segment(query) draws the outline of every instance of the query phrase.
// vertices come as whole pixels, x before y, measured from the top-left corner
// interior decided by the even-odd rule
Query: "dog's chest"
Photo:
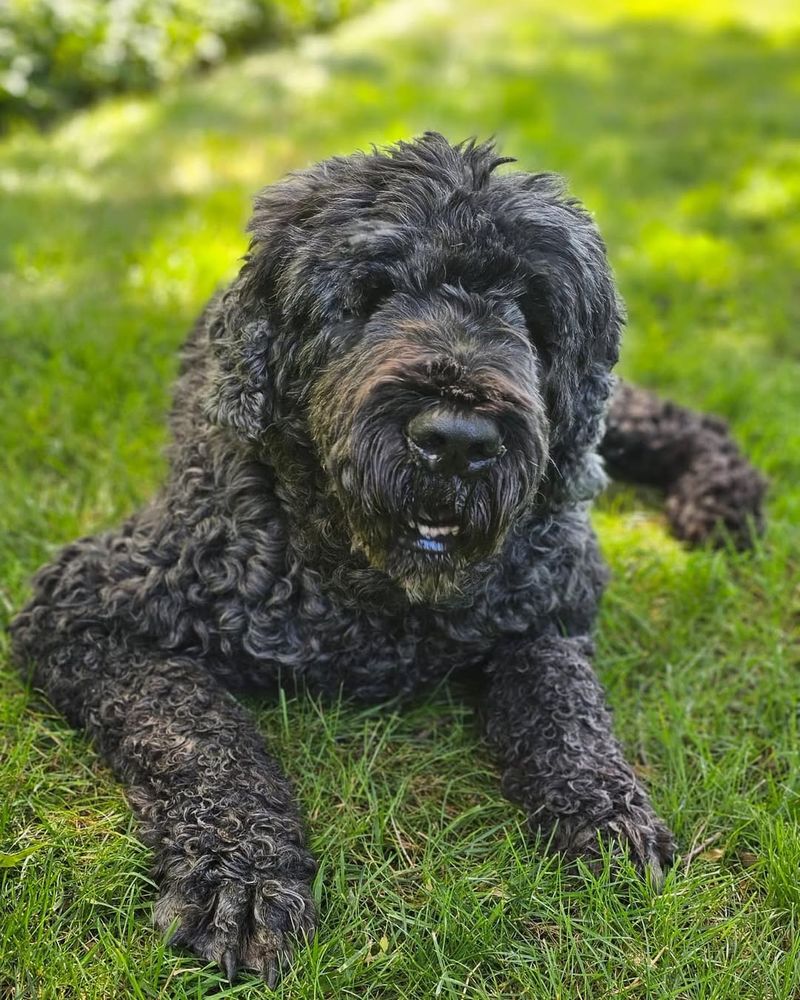
[[[250,684],[254,687],[269,686],[276,681],[298,681],[313,693],[334,697],[340,692],[357,699],[372,701],[407,695],[453,672],[474,666],[484,658],[490,642],[455,643],[429,613],[397,615],[360,611],[342,605],[322,594],[301,591],[287,596],[287,600],[249,609],[246,631],[242,638]]]
[[[409,695],[447,676],[480,669],[507,641],[542,631],[553,616],[554,592],[541,589],[498,594],[493,601],[486,595],[464,608],[437,611],[422,607],[408,607],[403,613],[353,608],[320,589],[296,581],[294,586],[272,594],[270,599],[249,606],[242,617],[246,624],[240,643],[246,656],[247,684],[256,688],[294,681],[316,694],[334,697],[340,692],[360,700],[373,701]]]
[[[590,625],[605,576],[589,527],[582,517],[549,526],[547,546],[538,534],[513,538],[496,569],[465,607],[437,610],[416,605],[392,610],[382,603],[379,592],[366,594],[363,586],[351,593],[364,593],[364,602],[338,588],[322,584],[323,575],[296,562],[271,578],[269,587],[255,589],[244,597],[238,588],[214,603],[215,627],[227,681],[242,688],[263,689],[295,682],[320,695],[335,696],[340,692],[362,700],[381,700],[412,693],[450,674],[478,669],[524,636],[530,639],[553,627],[569,633],[584,633]]]

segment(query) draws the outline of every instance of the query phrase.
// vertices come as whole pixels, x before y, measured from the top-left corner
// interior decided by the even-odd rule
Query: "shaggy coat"
[[[498,758],[504,792],[521,806],[533,831],[567,854],[597,855],[599,836],[627,851],[637,865],[657,876],[673,857],[674,842],[612,733],[610,715],[591,664],[591,629],[607,575],[588,517],[588,502],[605,483],[598,447],[626,477],[659,485],[668,492],[672,522],[680,536],[702,541],[722,522],[741,540],[759,513],[764,484],[738,453],[722,427],[631,388],[618,392],[601,446],[623,318],[600,237],[591,219],[551,175],[501,171],[491,145],[453,145],[433,133],[389,149],[326,161],[265,190],[256,200],[250,252],[236,281],[210,302],[185,346],[171,420],[170,474],[158,496],[117,530],[74,542],[37,575],[33,598],[12,625],[15,658],[71,723],[87,731],[123,783],[155,860],[157,926],[174,929],[173,940],[234,973],[252,968],[271,981],[295,938],[312,933],[315,918],[310,885],[315,869],[290,784],[235,694],[301,686],[318,695],[374,702],[411,695],[451,674],[472,677],[485,686],[485,733]],[[421,443],[409,429],[418,414],[491,430],[490,448],[446,471],[434,436]]]

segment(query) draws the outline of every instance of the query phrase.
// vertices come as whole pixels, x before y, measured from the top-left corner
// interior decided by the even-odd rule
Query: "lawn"
[[[457,691],[446,690],[403,713],[320,707],[306,697],[257,708],[264,732],[297,783],[319,859],[320,932],[276,991],[283,998],[687,998],[790,998],[800,996],[800,777],[797,716],[800,678],[800,11],[787,0],[755,4],[653,0],[511,0],[394,1],[321,36],[253,56],[149,97],[112,100],[66,120],[46,135],[18,134],[0,142],[0,394],[0,613],[4,624],[25,598],[29,574],[70,538],[113,524],[153,491],[163,471],[164,420],[177,347],[206,296],[237,269],[251,194],[293,166],[435,128],[454,138],[492,134],[527,169],[560,170],[597,216],[631,315],[621,369],[629,377],[730,419],[737,437],[772,480],[768,533],[754,554],[686,550],[667,536],[656,499],[616,490],[599,504],[595,520],[614,574],[599,627],[599,668],[615,710],[618,732],[680,842],[683,855],[658,896],[628,874],[578,877],[524,841],[517,811],[498,794],[496,773]],[[212,968],[165,948],[149,924],[153,885],[122,794],[94,752],[5,669],[0,687],[0,998],[262,997],[266,989],[251,978],[229,987]]]

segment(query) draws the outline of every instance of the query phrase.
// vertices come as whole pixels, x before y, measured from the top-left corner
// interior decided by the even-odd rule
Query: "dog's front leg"
[[[192,663],[172,661],[165,671],[162,666],[151,667],[128,697],[121,722],[119,763],[133,781],[130,798],[144,822],[146,839],[154,843],[160,894],[155,909],[156,925],[163,930],[175,927],[172,941],[219,963],[231,980],[240,966],[257,972],[273,984],[281,962],[289,957],[293,941],[311,934],[315,917],[310,885],[316,866],[305,846],[305,836],[291,786],[265,748],[253,721],[235,699]],[[138,780],[130,768],[135,761],[142,769]]]
[[[272,983],[294,940],[312,933],[314,913],[310,884],[316,865],[305,847],[304,832],[290,785],[266,749],[250,716],[197,659],[142,649],[98,633],[52,641],[27,626],[34,616],[24,616],[28,621],[17,629],[36,644],[24,651],[36,661],[35,682],[74,723],[88,730],[99,750],[126,785],[129,799],[140,821],[142,839],[154,848],[159,895],[154,911],[157,927],[170,933],[172,942],[220,965],[231,979],[239,968],[253,969]]]
[[[670,831],[655,814],[646,793],[612,733],[611,718],[602,689],[590,665],[591,641],[554,636],[500,651],[491,670],[487,710],[487,734],[503,765],[503,791],[525,809],[531,830],[551,839],[552,846],[568,855],[598,859],[601,838],[614,846],[626,848],[637,867],[659,881],[664,867],[672,860],[675,845]]]

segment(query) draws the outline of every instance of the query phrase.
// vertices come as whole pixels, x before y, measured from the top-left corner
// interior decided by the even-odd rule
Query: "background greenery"
[[[265,733],[296,780],[319,856],[320,933],[278,990],[281,997],[456,998],[795,998],[800,992],[798,696],[800,398],[800,15],[795,4],[645,0],[397,1],[291,47],[257,54],[146,98],[114,99],[66,120],[48,135],[17,133],[0,144],[0,331],[3,365],[0,435],[0,602],[5,620],[25,598],[29,574],[69,538],[113,524],[157,487],[176,347],[208,293],[236,270],[251,192],[294,166],[437,127],[453,138],[494,133],[525,169],[559,169],[598,216],[631,314],[622,371],[687,403],[721,412],[772,481],[769,535],[755,554],[688,552],[666,535],[657,502],[619,490],[601,504],[595,519],[615,575],[601,621],[599,668],[616,711],[618,731],[651,786],[656,805],[676,831],[684,854],[658,897],[630,877],[575,879],[525,841],[458,693],[445,691],[407,713],[324,710],[305,698],[258,709]],[[148,855],[136,842],[123,795],[89,747],[6,672],[0,678],[0,997],[261,997],[253,979],[228,988],[214,970],[163,948],[149,923]]]
[[[268,39],[285,39],[298,31],[329,26],[358,7],[367,6],[363,0],[140,0],[6,0],[0,7],[0,122],[22,118],[47,119],[60,110],[79,105],[103,93],[145,88],[178,77],[191,68],[215,65],[227,55]]]

